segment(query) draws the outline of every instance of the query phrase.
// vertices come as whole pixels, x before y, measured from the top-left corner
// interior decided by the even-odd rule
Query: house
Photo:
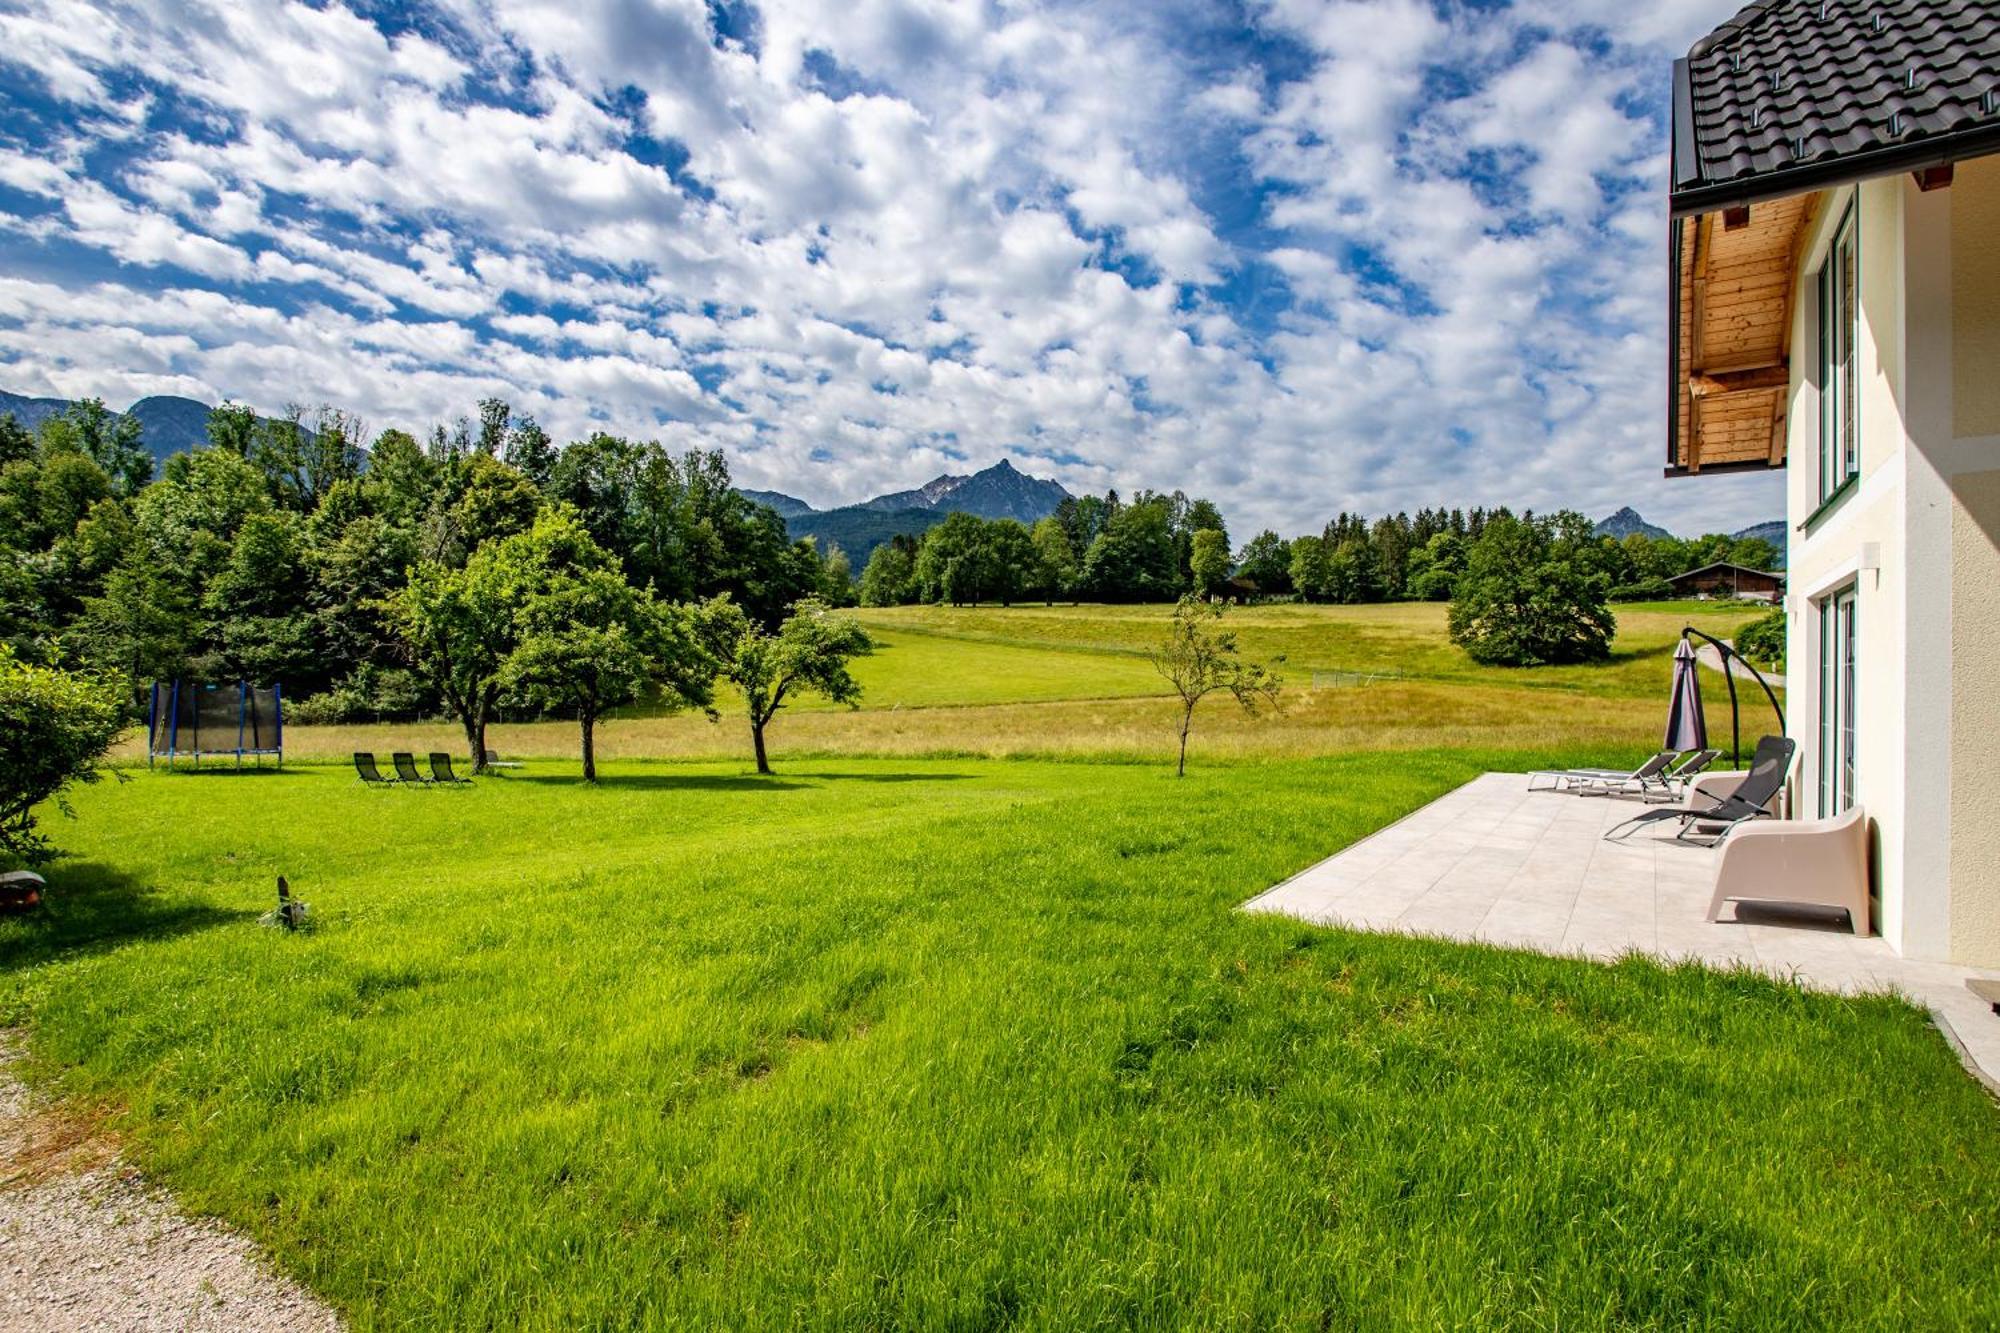
[[[1773,602],[1779,600],[1784,586],[1783,574],[1759,570],[1726,562],[1717,562],[1686,571],[1667,580],[1677,597],[1727,598]]]
[[[1767,0],[1746,7],[1675,62],[1672,122],[1669,476],[1785,468],[1789,527],[1789,726],[1802,751],[1792,808],[1804,815],[1832,815],[1859,802],[1870,816],[1875,926],[1904,956],[2000,966],[2000,5],[1983,0]]]

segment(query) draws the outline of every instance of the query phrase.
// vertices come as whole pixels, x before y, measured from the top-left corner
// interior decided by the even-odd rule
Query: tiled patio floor
[[[1745,907],[1739,919],[1705,920],[1720,853],[1642,831],[1623,844],[1602,841],[1602,832],[1642,807],[1627,801],[1528,790],[1524,774],[1488,773],[1249,901],[1245,910],[1279,913],[1352,928],[1426,935],[1603,959],[1634,951],[1667,959],[1750,965],[1813,987],[1850,992],[1895,988],[1936,1014],[1989,1085],[2000,1091],[2000,1017],[1964,987],[1969,977],[2000,975],[1951,965],[1904,960],[1878,937],[1855,938],[1841,914]]]

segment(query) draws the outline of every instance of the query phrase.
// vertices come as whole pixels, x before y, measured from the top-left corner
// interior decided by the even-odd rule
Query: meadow
[[[1100,710],[1156,705],[1100,688],[1145,642],[1145,612],[1020,608],[869,613],[884,642],[862,711],[802,711],[774,728],[776,777],[751,775],[747,758],[612,758],[597,788],[576,780],[573,728],[543,722],[508,731],[526,766],[458,789],[364,789],[339,764],[355,733],[330,728],[281,772],[130,772],[78,793],[46,913],[0,924],[0,1022],[27,1028],[30,1070],[191,1206],[240,1226],[362,1328],[943,1327],[1899,1327],[1993,1322],[2000,1114],[1919,1011],[1896,1000],[1808,994],[1769,978],[1628,960],[1611,965],[1319,928],[1232,910],[1252,894],[1482,771],[1645,748],[1658,724],[1676,607],[1628,619],[1618,659],[1600,668],[1490,680],[1441,652],[1419,609],[1253,611],[1239,620],[1252,653],[1284,652],[1297,675],[1399,662],[1404,680],[1320,690],[1331,702],[1248,725],[1207,718],[1188,779],[1176,782],[1137,712],[1104,751],[1085,751]],[[281,873],[312,903],[316,929],[293,936],[254,925]],[[612,726],[624,754],[727,720],[631,717]]]
[[[1476,666],[1448,642],[1443,604],[1254,607],[1231,611],[1227,623],[1252,661],[1282,660],[1286,686],[1280,712],[1255,718],[1212,704],[1201,713],[1193,753],[1224,758],[1301,758],[1366,749],[1453,746],[1576,751],[1591,760],[1619,759],[1645,751],[1661,720],[1671,653],[1684,623],[1725,637],[1759,612],[1726,604],[1690,602],[1621,606],[1613,655],[1607,663],[1526,671]],[[1164,634],[1170,608],[1088,606],[874,609],[857,612],[879,647],[854,667],[867,693],[854,711],[804,699],[786,710],[769,734],[776,756],[828,758],[846,755],[1156,759],[1172,754],[1174,705],[1145,654]],[[632,709],[600,725],[597,752],[613,758],[725,759],[748,753],[739,707],[724,697],[721,720]],[[288,728],[287,752],[303,758],[341,758],[354,749],[459,749],[464,739],[455,722]],[[576,753],[575,726],[562,721],[505,721],[491,729],[490,744],[505,754],[554,758]],[[1746,747],[1775,722],[1760,695],[1743,704]],[[1720,677],[1711,677],[1709,697],[1719,727],[1728,725]],[[123,751],[128,760],[143,754],[136,741]]]

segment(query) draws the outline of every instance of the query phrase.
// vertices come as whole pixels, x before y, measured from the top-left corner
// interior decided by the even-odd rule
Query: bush
[[[86,676],[21,663],[7,647],[0,645],[0,859],[17,859],[33,864],[51,860],[55,850],[37,829],[35,807],[51,798],[68,814],[62,793],[73,782],[96,782],[96,764],[127,724],[120,687]]]
[[[1735,637],[1734,646],[1740,655],[1759,668],[1767,668],[1780,672],[1785,671],[1787,618],[1783,609],[1777,609],[1745,626]]]
[[[421,715],[429,702],[420,680],[407,670],[365,664],[324,692],[286,705],[286,720],[297,725],[333,725],[374,719],[384,715],[407,717]]]
[[[1652,577],[1612,587],[1607,594],[1607,600],[1614,602],[1636,602],[1673,600],[1674,590],[1672,585],[1666,578]]]
[[[1476,661],[1488,665],[1536,666],[1596,661],[1607,658],[1615,621],[1605,602],[1606,579],[1597,568],[1589,523],[1576,514],[1564,513],[1546,517],[1518,518],[1506,515],[1490,520],[1470,549],[1464,574],[1459,578],[1449,613],[1450,636]]]

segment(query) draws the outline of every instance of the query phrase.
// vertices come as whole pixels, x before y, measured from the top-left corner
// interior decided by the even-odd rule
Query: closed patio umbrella
[[[1708,744],[1706,725],[1695,653],[1687,637],[1683,635],[1674,654],[1674,674],[1663,748],[1683,753],[1706,749]]]

